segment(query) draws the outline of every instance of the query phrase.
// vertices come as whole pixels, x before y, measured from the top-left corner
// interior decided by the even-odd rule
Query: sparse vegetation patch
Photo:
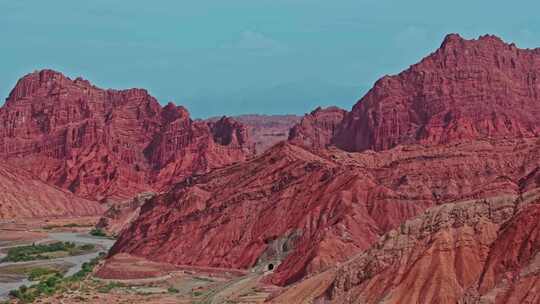
[[[63,256],[74,255],[79,255],[94,250],[95,246],[91,244],[87,244],[79,246],[71,242],[57,242],[49,244],[35,244],[10,248],[7,253],[7,256],[3,258],[0,262],[17,262],[37,260],[43,260],[55,258]]]
[[[80,271],[69,277],[63,277],[61,273],[57,272],[53,272],[43,269],[36,269],[30,272],[29,276],[33,276],[34,278],[39,279],[38,283],[28,287],[24,285],[15,290],[10,291],[9,296],[17,300],[21,303],[31,303],[41,296],[48,296],[71,289],[78,288],[79,284],[75,284],[85,278],[92,272],[94,268],[105,255],[101,253],[98,257],[93,259],[89,262],[83,264]],[[109,290],[117,286],[112,283],[111,288]]]
[[[90,231],[90,235],[98,237],[107,237],[107,235],[102,229],[98,228],[95,228]]]

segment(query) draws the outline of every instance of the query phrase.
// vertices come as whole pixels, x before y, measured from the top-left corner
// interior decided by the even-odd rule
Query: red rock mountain
[[[443,241],[468,237],[479,243],[477,251],[455,253],[466,262],[479,261],[479,269],[489,252],[486,247],[498,236],[502,224],[514,216],[506,211],[504,220],[497,217],[497,205],[477,211],[479,202],[512,198],[510,209],[518,209],[514,200],[523,200],[538,191],[537,174],[540,164],[538,130],[538,101],[535,80],[540,52],[518,49],[491,36],[469,41],[450,34],[439,50],[408,70],[396,76],[383,78],[345,117],[341,125],[336,127],[336,116],[331,115],[330,124],[318,123],[317,112],[303,121],[315,131],[301,132],[302,126],[292,134],[306,134],[300,144],[281,143],[254,159],[183,180],[167,193],[159,195],[141,207],[140,216],[119,238],[111,253],[126,253],[152,260],[180,264],[237,268],[264,267],[270,263],[279,266],[265,280],[280,285],[287,285],[310,277],[367,252],[384,235],[390,236],[408,219],[416,223],[410,240],[389,251],[390,260],[377,269],[389,269],[383,280],[406,278],[400,264],[393,264],[395,257],[408,256],[399,246],[411,246],[411,258],[402,262],[414,265],[415,251],[432,248],[433,244],[421,237],[432,231],[444,231],[451,235],[441,235]],[[418,268],[434,265],[426,271],[441,276],[431,281],[417,273],[418,283],[426,282],[426,286],[401,285],[419,290],[409,298],[441,303],[460,297],[478,277],[477,272],[465,273],[467,265],[451,268],[453,273],[445,274],[452,257],[433,256],[433,263],[419,263]],[[337,303],[354,302],[367,287],[374,286],[366,294],[367,301],[382,301],[395,284],[362,279],[374,275],[371,259],[365,264],[354,264],[350,270],[336,270],[334,278],[323,272],[330,286],[322,296]],[[313,144],[324,147],[329,134],[338,129],[332,141],[346,150],[363,152],[351,153],[337,149],[312,149]],[[433,296],[435,289],[446,280],[451,281],[444,298]],[[445,212],[422,225],[423,213],[433,214],[439,208]],[[467,211],[455,210],[445,204],[471,206]],[[442,216],[445,227],[429,226],[431,222],[440,221]],[[476,218],[483,223],[477,228],[488,232],[474,230]],[[463,231],[458,228],[470,219]],[[355,289],[354,294],[349,294],[350,287]]]
[[[211,124],[191,120],[186,109],[170,104],[162,108],[157,101],[143,89],[133,89],[120,91],[99,89],[81,78],[72,80],[55,71],[43,70],[23,77],[12,91],[5,104],[0,110],[0,157],[31,171],[45,181],[69,190],[84,197],[95,199],[111,198],[127,198],[141,192],[166,186],[170,183],[196,172],[201,172],[244,159],[252,153],[244,126],[225,118]]]
[[[326,303],[514,303],[538,303],[540,299],[538,291],[540,284],[540,226],[537,218],[540,214],[540,202],[537,193],[516,196],[510,195],[443,205],[429,209],[423,214],[401,225],[399,229],[390,231],[372,247],[346,263],[314,276],[286,291],[274,299],[274,303],[304,303],[311,301]]]
[[[514,44],[508,45],[495,36],[484,36],[476,40],[466,40],[457,35],[453,34],[446,37],[440,49],[398,75],[384,77],[355,105],[344,121],[334,141],[338,146],[348,151],[379,150],[387,149],[400,144],[418,143],[434,145],[483,138],[512,138],[532,137],[540,135],[540,49],[531,50],[519,49]]]
[[[79,216],[96,215],[101,214],[104,210],[102,206],[96,202],[90,201],[80,198],[69,192],[46,184],[28,172],[2,163],[0,166],[0,219],[31,218],[58,216]]]
[[[331,107],[324,109],[319,107],[306,116],[290,130],[289,137],[289,141],[306,147],[318,149],[324,148],[330,144],[338,129],[347,111],[341,109],[337,107]]]

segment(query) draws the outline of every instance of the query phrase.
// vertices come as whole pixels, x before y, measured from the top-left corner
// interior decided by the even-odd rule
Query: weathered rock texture
[[[508,195],[479,200],[448,204],[431,208],[421,215],[403,224],[385,235],[370,249],[340,266],[313,277],[277,297],[274,302],[278,303],[298,294],[314,281],[325,284],[313,293],[305,293],[301,301],[318,299],[321,303],[538,303],[540,299],[537,291],[540,286],[539,239],[540,228],[538,221],[540,202],[538,192],[522,195]]]
[[[426,170],[424,178],[415,181],[414,186],[406,190],[408,195],[424,187],[431,190],[437,204],[450,203],[446,205],[436,206],[385,234],[377,243],[347,262],[304,280],[273,300],[278,304],[292,301],[322,303],[540,303],[540,262],[538,242],[539,171],[538,144],[540,100],[539,96],[540,50],[521,50],[493,36],[484,36],[477,40],[465,40],[456,35],[449,35],[437,51],[401,74],[381,79],[345,118],[332,142],[347,151],[361,151],[376,158],[395,149],[420,152],[419,156],[408,160],[410,166],[421,166]],[[470,175],[469,167],[455,172],[469,181],[469,194],[452,198],[440,195],[433,178],[439,174],[448,175],[439,182],[449,183],[446,189],[455,194],[462,193],[464,184],[457,183],[444,165],[434,165],[432,156],[424,153],[433,149],[446,154],[446,163],[460,158],[451,155],[473,146],[478,158],[489,157],[489,162],[460,160],[463,165],[483,168],[484,173]],[[386,183],[393,181],[410,183],[411,168],[401,167],[389,172],[404,176],[402,181],[387,175],[380,180]],[[483,142],[496,143],[491,156],[483,155]],[[508,147],[521,162],[509,155],[505,157],[495,156]],[[493,163],[507,159],[496,173],[491,171]],[[478,181],[478,175],[492,176],[491,181]],[[526,145],[531,156],[520,155]],[[382,217],[393,218],[387,207]],[[409,198],[408,202],[413,205],[418,204]]]
[[[324,111],[316,111],[297,128],[291,140],[300,139],[300,145],[287,143],[278,144],[255,159],[186,179],[169,192],[158,196],[143,206],[139,217],[120,237],[111,254],[126,253],[156,261],[201,266],[247,268],[270,263],[280,264],[266,281],[286,286],[343,262],[371,247],[381,236],[427,210],[444,204],[468,201],[474,214],[479,200],[525,196],[536,191],[540,164],[538,111],[540,103],[536,94],[538,86],[536,82],[540,51],[520,50],[491,36],[469,42],[451,34],[439,50],[399,76],[383,78],[352,110],[338,127],[339,114],[326,116]],[[495,240],[502,221],[488,207],[488,215],[480,217],[485,224],[450,230],[431,243],[417,242],[418,247],[433,251],[403,288],[417,288],[409,299],[435,300],[434,290],[443,283],[448,285],[448,292],[442,293],[444,301],[458,298],[477,278],[478,269],[467,272],[467,264],[453,266],[463,256],[463,263],[482,262],[490,252],[486,246]],[[366,295],[366,301],[379,301],[392,284],[378,281]],[[461,244],[462,240],[475,247],[467,251],[439,255],[440,248]],[[336,291],[328,299],[337,301],[356,298],[340,290],[336,280]],[[337,128],[338,132],[331,141],[344,149],[363,153],[351,153],[333,148],[321,149]],[[364,273],[361,263],[349,270],[355,274],[348,279],[342,274],[344,282],[362,282],[353,271]],[[452,215],[452,223],[469,220],[466,211]],[[400,267],[388,271],[390,280],[402,273]],[[474,226],[489,232],[475,233]],[[428,273],[435,276],[433,280],[422,277]],[[425,280],[427,287],[413,285]],[[403,252],[404,256],[421,257],[411,253]],[[457,274],[444,274],[449,268]]]
[[[317,149],[326,148],[331,142],[347,111],[341,109],[337,107],[331,107],[324,109],[319,107],[318,108],[302,118],[301,122],[295,125],[289,132],[289,141],[301,145],[305,147]]]
[[[212,124],[192,121],[186,109],[169,104],[163,108],[146,90],[134,89],[120,91],[99,89],[81,78],[72,80],[55,71],[43,70],[23,77],[12,91],[5,104],[0,110],[0,157],[33,172],[46,182],[62,187],[82,196],[94,199],[111,198],[127,198],[141,192],[162,187],[178,178],[244,159],[251,154],[251,149],[243,144],[249,140],[243,126],[227,118]]]
[[[99,215],[104,211],[102,206],[97,203],[80,198],[69,192],[59,188],[52,186],[46,184],[28,172],[5,164],[0,164],[0,219],[28,218],[46,217],[67,216],[76,216]]]
[[[243,124],[247,128],[251,141],[255,146],[256,152],[259,154],[265,151],[272,146],[281,141],[287,140],[290,128],[299,123],[302,117],[294,115],[254,115],[248,115],[232,116],[233,119]],[[213,122],[220,119],[215,117],[207,120]]]
[[[108,235],[113,236],[117,236],[122,232],[129,227],[129,226],[139,215],[141,206],[156,195],[155,193],[150,192],[146,193],[142,193],[131,199],[121,202],[114,202],[101,217],[95,227],[102,230]]]
[[[277,145],[258,158],[203,175],[190,178],[176,185],[175,189],[152,200],[141,208],[140,216],[120,237],[111,253],[127,253],[157,261],[183,265],[241,268],[248,268],[272,262],[279,265],[268,281],[280,285],[286,285],[341,262],[370,247],[381,235],[428,208],[448,202],[486,198],[499,195],[517,195],[521,192],[518,182],[540,165],[540,145],[534,140],[476,142],[460,145],[432,147],[410,146],[377,153],[350,154],[337,150],[321,150],[317,155],[298,146],[285,143]]]
[[[519,49],[514,45],[508,45],[495,36],[484,36],[477,40],[464,40],[456,34],[448,35],[440,49],[407,70],[395,76],[388,76],[378,80],[373,89],[355,105],[344,121],[334,141],[338,146],[348,151],[379,150],[387,149],[400,144],[417,143],[432,145],[464,141],[481,138],[493,138],[532,137],[540,135],[540,49],[530,50]]]

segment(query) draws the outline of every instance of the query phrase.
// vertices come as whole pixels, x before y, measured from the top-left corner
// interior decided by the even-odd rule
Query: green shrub
[[[43,229],[48,230],[50,230],[58,228],[70,228],[85,227],[85,225],[80,225],[76,223],[67,223],[69,224],[61,225],[47,225],[43,227]],[[87,224],[86,228],[88,226]]]
[[[28,275],[28,279],[31,281],[35,281],[42,278],[42,277],[50,275],[61,275],[58,270],[47,268],[32,268]]]
[[[19,298],[20,300],[21,294],[19,290],[18,290],[10,290],[9,295],[9,296],[15,298]]]
[[[26,285],[23,285],[19,287],[19,291],[22,293],[26,293],[28,289]]]
[[[101,229],[99,228],[95,228],[90,231],[90,235],[100,237],[105,237],[107,236],[105,232]]]
[[[23,285],[17,290],[12,290],[9,292],[9,296],[11,297],[19,300],[19,303],[30,303],[34,302],[35,298],[35,295],[31,292],[29,290],[27,286]]]
[[[95,245],[90,244],[86,244],[79,246],[72,242],[57,242],[50,244],[34,244],[27,246],[20,246],[9,249],[7,255],[1,262],[14,262],[51,259],[46,253],[57,252],[66,252],[71,255],[77,255],[87,251],[95,249]]]
[[[169,287],[168,290],[169,293],[179,293],[179,290],[173,287]]]
[[[65,277],[59,272],[53,269],[39,268],[32,269],[29,275],[40,280],[38,283],[29,287],[25,286],[21,286],[19,289],[10,291],[9,295],[10,297],[18,300],[17,303],[31,303],[41,296],[50,296],[60,292],[64,292],[72,286],[78,284],[72,284],[85,278],[87,274],[91,273],[95,267],[104,256],[104,253],[100,253],[97,257],[82,265],[82,269],[74,275],[69,277]],[[103,287],[104,291],[108,292],[114,288],[122,286],[122,284],[113,282]],[[76,246],[71,243],[65,246]]]
[[[86,251],[94,250],[95,249],[95,245],[91,244],[85,244],[81,246],[80,245],[80,249]]]
[[[83,263],[81,267],[81,270],[76,273],[70,278],[72,281],[76,281],[86,277],[86,275],[92,272],[94,268],[99,262],[99,261],[102,257],[103,259],[104,253],[100,253],[98,257],[95,258],[88,262]]]

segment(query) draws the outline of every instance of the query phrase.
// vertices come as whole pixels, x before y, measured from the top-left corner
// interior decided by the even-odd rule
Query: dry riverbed
[[[28,286],[34,284],[29,279],[38,279],[37,274],[41,273],[62,275],[69,276],[81,270],[82,264],[96,258],[100,252],[107,252],[114,242],[114,240],[89,236],[88,232],[95,222],[95,218],[77,218],[73,219],[48,219],[21,221],[4,221],[0,223],[0,260],[4,260],[0,264],[0,300],[6,300],[10,291],[18,288],[23,285]],[[12,255],[8,256],[8,251],[21,250],[36,248],[47,248],[54,243],[66,245],[61,246],[63,250],[44,252],[32,254]],[[13,261],[4,261],[11,258]]]
[[[98,263],[93,271],[76,280],[63,279],[56,286],[57,290],[48,296],[42,294],[33,302],[38,303],[134,303],[152,304],[157,303],[261,303],[279,288],[272,286],[268,286],[261,282],[264,272],[210,268],[183,267],[153,262],[127,255],[120,255]],[[42,272],[67,278],[80,271],[83,263],[96,259],[99,252],[106,252],[113,245],[114,240],[89,236],[89,232],[97,219],[68,219],[33,220],[26,223],[0,223],[0,252],[5,252],[10,247],[31,244],[44,244],[52,242],[72,242],[78,244],[93,244],[97,249],[90,253],[72,256],[60,256],[46,260],[0,263],[0,297],[11,303],[17,303],[15,299],[8,300],[8,292],[23,285],[29,286],[36,283],[27,279],[33,274]]]

